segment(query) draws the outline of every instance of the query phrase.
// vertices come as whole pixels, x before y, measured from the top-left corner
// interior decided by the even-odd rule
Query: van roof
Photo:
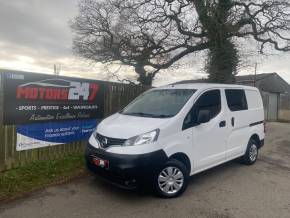
[[[190,83],[186,84],[174,84],[158,87],[154,89],[196,89],[198,90],[202,89],[217,88],[234,88],[250,90],[257,90],[257,88],[255,87],[242,85],[224,84],[206,83]]]

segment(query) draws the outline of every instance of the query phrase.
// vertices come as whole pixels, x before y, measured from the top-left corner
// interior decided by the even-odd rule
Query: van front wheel
[[[255,163],[257,161],[258,155],[258,145],[256,141],[252,139],[250,139],[245,155],[242,158],[242,162],[247,165],[251,165]]]
[[[170,159],[156,175],[154,179],[154,187],[156,192],[160,197],[167,198],[172,198],[177,197],[183,193],[187,187],[189,178],[189,174],[188,170],[185,165],[181,162],[175,159]]]

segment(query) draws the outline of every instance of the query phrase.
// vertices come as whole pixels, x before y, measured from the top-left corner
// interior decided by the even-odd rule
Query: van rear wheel
[[[172,198],[180,196],[186,189],[188,184],[189,177],[189,173],[188,170],[185,165],[181,162],[175,159],[170,159],[156,175],[154,179],[154,186],[156,194],[163,198]]]
[[[242,158],[242,162],[247,165],[251,165],[255,163],[257,161],[258,155],[258,144],[255,140],[251,139],[250,138],[246,152]]]

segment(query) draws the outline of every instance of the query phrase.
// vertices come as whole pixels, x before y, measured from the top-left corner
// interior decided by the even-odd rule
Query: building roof
[[[255,85],[262,91],[270,92],[283,93],[290,93],[290,85],[281,77],[276,73],[270,73],[268,74],[261,74],[253,75],[237,76],[236,79],[236,83],[246,85],[250,85],[254,86]]]
[[[180,84],[173,84],[160,87],[154,89],[200,89],[217,88],[240,88],[253,90],[257,88],[255,88],[250,86],[241,85],[229,84],[224,84],[206,83],[184,83]]]
[[[236,80],[237,82],[241,82],[245,81],[254,82],[256,77],[256,82],[257,81],[262,80],[268,77],[270,77],[275,75],[278,73],[264,73],[262,74],[256,74],[256,76],[254,74],[248,75],[244,75],[236,76]]]
[[[254,85],[262,91],[270,92],[285,93],[290,93],[290,85],[281,77],[276,73],[265,73],[261,74],[257,74],[256,77],[254,74],[248,75],[246,75],[236,76],[236,83],[242,85],[254,86]],[[179,84],[200,83],[205,83],[209,81],[205,78],[202,79],[190,80],[181,81],[174,84]]]

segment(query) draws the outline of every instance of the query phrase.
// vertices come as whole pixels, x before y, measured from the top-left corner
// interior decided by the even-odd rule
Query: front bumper
[[[159,150],[154,152],[143,154],[135,155],[119,154],[109,153],[104,150],[95,148],[88,143],[85,153],[86,161],[88,169],[94,173],[99,177],[104,180],[117,186],[128,189],[135,189],[138,185],[147,184],[152,181],[153,177],[169,158],[167,156],[163,150]],[[107,169],[94,165],[92,161],[94,157],[109,161],[109,165],[108,169]]]

